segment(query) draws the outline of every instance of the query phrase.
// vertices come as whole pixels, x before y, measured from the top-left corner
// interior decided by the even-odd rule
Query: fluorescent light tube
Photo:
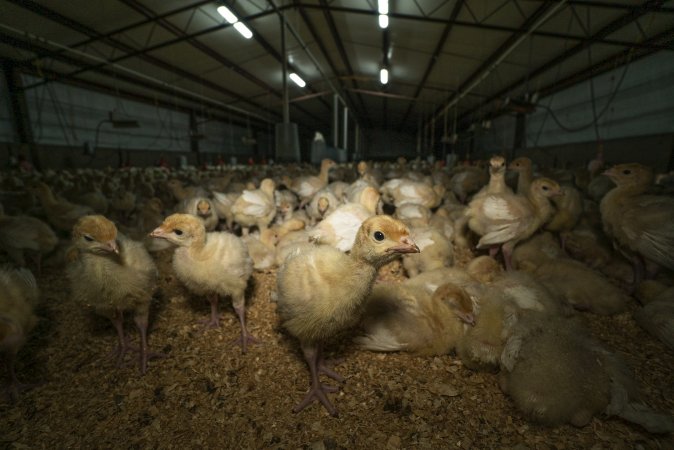
[[[241,22],[236,22],[235,24],[234,22],[234,27],[244,38],[249,39],[253,36],[252,32],[246,25]]]
[[[226,7],[224,6],[220,6],[217,8],[217,12],[226,20],[231,24],[234,24],[238,22],[238,18]]]
[[[389,19],[388,15],[379,15],[379,27],[383,29],[385,29],[388,27],[389,23]]]
[[[290,79],[294,82],[301,88],[305,87],[306,85],[306,83],[298,74],[294,73],[290,73],[289,76]]]
[[[378,10],[379,14],[383,15],[387,15],[389,12],[389,4],[388,0],[378,0]]]
[[[383,67],[380,71],[380,80],[381,84],[387,84],[389,79],[389,74],[388,69],[384,68]]]

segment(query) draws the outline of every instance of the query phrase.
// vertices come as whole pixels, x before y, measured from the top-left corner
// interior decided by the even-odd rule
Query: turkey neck
[[[57,204],[55,197],[51,189],[47,186],[40,186],[36,191],[37,195],[41,200],[44,206],[51,206]]]
[[[535,210],[535,214],[542,224],[550,218],[554,211],[549,199],[545,196],[538,192],[531,192],[528,197],[529,201],[533,204]]]
[[[200,229],[194,231],[191,244],[190,243],[189,249],[190,253],[194,255],[195,254],[199,255],[203,252],[206,244],[207,238],[205,229]]]
[[[530,188],[532,180],[532,171],[530,168],[526,168],[523,170],[519,171],[518,177],[517,190],[519,194],[527,193]]]
[[[326,165],[322,166],[320,172],[319,177],[321,181],[324,185],[328,185],[328,175],[330,167]]]
[[[622,200],[640,195],[647,191],[650,184],[648,179],[633,184],[623,185],[618,185],[606,194],[600,203],[600,206],[610,204],[615,202],[618,203]]]
[[[490,194],[501,193],[505,191],[506,184],[505,183],[505,170],[499,170],[493,173],[490,173],[490,177],[488,187],[488,191]]]
[[[274,195],[275,187],[272,187],[271,185],[269,186],[261,187],[261,191],[271,199],[273,200],[274,199]]]

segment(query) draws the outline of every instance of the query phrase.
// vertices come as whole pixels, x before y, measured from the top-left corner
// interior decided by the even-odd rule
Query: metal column
[[[194,111],[190,111],[189,118],[189,128],[190,150],[191,152],[195,153],[197,164],[201,166],[201,156],[199,148],[198,127],[197,124],[196,115]]]
[[[335,148],[339,148],[339,98],[337,94],[334,94],[333,99],[333,145]]]
[[[288,78],[288,65],[287,60],[285,31],[286,27],[285,20],[285,16],[282,12],[280,15],[281,29],[281,51],[283,60],[282,69],[282,86],[283,116],[283,123],[286,124],[290,123],[289,111]]]
[[[343,146],[342,148],[346,150],[348,149],[348,108],[344,106],[343,117]]]
[[[360,139],[360,131],[359,124],[355,122],[355,133],[354,154],[354,160],[356,156],[357,157],[363,159],[362,155],[360,155],[360,147],[359,143]]]
[[[280,162],[299,162],[301,159],[298,128],[296,123],[290,123],[289,110],[288,77],[288,65],[287,61],[285,33],[286,25],[285,17],[283,13],[279,13],[280,17],[282,55],[283,60],[282,69],[282,97],[283,119],[282,123],[276,124],[275,134],[276,140],[276,159]]]
[[[512,152],[510,156],[511,159],[515,158],[517,151],[526,147],[526,115],[523,113],[518,113],[516,116],[516,120],[515,133],[513,145]]]
[[[4,74],[9,95],[10,105],[10,112],[15,134],[20,145],[20,149],[19,153],[26,151],[29,159],[34,167],[39,170],[41,169],[38,153],[34,143],[25,96],[22,86],[20,75],[15,69],[13,64],[9,62],[2,63],[2,71]]]

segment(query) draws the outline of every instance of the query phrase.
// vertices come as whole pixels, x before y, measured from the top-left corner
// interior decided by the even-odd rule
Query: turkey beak
[[[164,237],[164,233],[161,227],[158,227],[149,234],[150,237],[157,238],[162,238]]]
[[[105,249],[116,254],[119,254],[119,251],[118,246],[115,240],[112,240],[107,243]]]
[[[612,179],[615,174],[613,168],[610,168],[603,172],[603,176],[604,175]]]
[[[469,314],[465,314],[463,318],[464,322],[473,327],[475,326],[475,319],[473,314],[471,313],[467,313]]]
[[[419,253],[420,249],[409,236],[403,236],[399,241],[400,244],[387,249],[387,252],[406,253]]]

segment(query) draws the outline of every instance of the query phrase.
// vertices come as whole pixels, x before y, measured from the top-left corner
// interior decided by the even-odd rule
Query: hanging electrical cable
[[[550,114],[550,110],[546,108],[546,112],[544,116],[540,126],[533,143],[533,147],[537,147],[539,140],[548,118]],[[557,71],[554,78],[553,82],[553,86],[557,84],[559,80],[561,74],[562,64],[557,65]],[[569,21],[567,25],[566,32],[567,36],[569,33],[574,19],[573,15],[569,15]],[[563,50],[566,51],[571,40],[565,39],[563,46]],[[548,107],[552,104],[555,94],[554,92],[549,98]]]
[[[597,115],[595,119],[588,123],[577,127],[570,127],[563,124],[552,109],[544,105],[540,104],[535,106],[540,107],[549,111],[551,117],[558,127],[567,132],[576,132],[584,130],[595,125],[595,124],[609,109],[621,87],[631,63],[631,61],[626,64],[622,74],[616,86],[603,109]]]
[[[595,136],[597,142],[601,142],[601,138],[599,133],[599,129],[596,104],[596,95],[594,85],[594,77],[590,77],[590,87],[591,101],[593,117]],[[589,38],[589,30],[591,30],[591,25],[590,8],[586,8],[587,29],[586,34]],[[593,67],[592,58],[592,46],[590,45],[587,49],[588,63],[589,67]]]
[[[616,97],[626,77],[626,75],[633,61],[633,57],[637,47],[632,47],[627,51],[626,60],[623,71],[615,88],[608,99],[602,110],[594,117],[592,121],[586,124],[574,127],[567,126],[563,124],[552,109],[548,106],[537,104],[536,106],[547,110],[550,114],[550,116],[559,128],[567,132],[578,132],[594,126],[604,115],[609,109]],[[652,15],[650,23],[643,29],[648,30],[651,26],[655,17]],[[642,36],[642,42],[644,39]]]

